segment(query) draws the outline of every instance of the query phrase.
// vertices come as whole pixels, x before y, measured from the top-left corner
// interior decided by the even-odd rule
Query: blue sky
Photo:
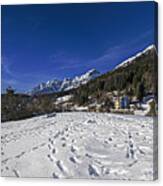
[[[138,2],[136,3],[110,3],[86,4],[30,5],[18,5],[2,6],[2,81],[2,90],[11,85],[19,92],[27,91],[39,83],[56,78],[61,79],[65,77],[73,77],[81,74],[92,68],[98,69],[102,74],[114,68],[114,66],[143,49],[149,45],[154,43],[154,2]]]

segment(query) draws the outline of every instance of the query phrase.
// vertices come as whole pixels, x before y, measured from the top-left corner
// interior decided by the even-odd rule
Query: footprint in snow
[[[13,168],[13,173],[14,173],[16,177],[20,177],[18,171],[14,169]]]
[[[15,158],[19,158],[18,159],[26,153],[24,151],[19,154],[15,156]]]
[[[54,154],[56,153],[56,149],[54,148],[52,151],[53,155]]]
[[[40,147],[36,146],[32,148],[32,151],[34,151],[38,149]]]
[[[74,163],[76,164],[77,162],[75,157],[70,157],[69,160]]]
[[[5,169],[8,170],[9,170],[9,167],[6,166]]]
[[[50,151],[52,148],[50,144],[48,144],[48,147]]]
[[[49,137],[49,141],[53,146],[54,143],[52,139],[50,138]]]
[[[53,171],[53,175],[52,173],[53,178],[58,179],[59,178]]]
[[[40,143],[40,147],[42,147],[46,145],[46,143],[42,143],[41,145]]]
[[[107,175],[110,174],[110,169],[106,167],[103,166],[101,169],[102,169],[101,172],[102,170],[102,174],[106,175],[105,174]]]
[[[64,143],[63,142],[62,147],[66,147],[66,143]]]
[[[134,165],[138,162],[138,160],[134,160],[132,163],[128,164],[128,167],[132,167]]]
[[[7,159],[1,161],[2,164],[6,164],[9,160],[11,158],[7,158]]]
[[[61,132],[57,132],[54,136],[53,138],[55,139],[59,137],[60,133]]]
[[[86,153],[85,156],[89,158],[93,158],[92,157],[90,154]]]
[[[88,168],[89,175],[92,176],[98,177],[99,175],[96,169],[93,165],[89,165]]]
[[[49,153],[47,156],[52,163],[53,161],[53,159]]]
[[[61,172],[65,172],[64,168],[61,161],[59,159],[56,163],[57,167],[59,168]]]
[[[61,138],[62,141],[66,141],[66,138],[64,137]]]

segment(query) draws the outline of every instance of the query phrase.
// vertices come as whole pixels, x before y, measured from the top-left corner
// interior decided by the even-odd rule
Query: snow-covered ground
[[[2,142],[1,153],[1,172],[2,176],[27,177],[42,177],[65,178],[84,178],[107,179],[141,180],[153,180],[153,119],[149,117],[122,115],[118,115],[103,113],[73,112],[68,113],[58,113],[52,117],[42,116],[19,121],[7,122],[1,124],[2,131],[1,142]]]

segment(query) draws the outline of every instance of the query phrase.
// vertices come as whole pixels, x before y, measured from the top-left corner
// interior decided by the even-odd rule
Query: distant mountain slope
[[[150,52],[151,51],[155,51],[153,50],[157,51],[156,50],[155,44],[154,46],[153,44],[149,46],[142,51],[131,57],[119,64],[115,67],[115,69],[122,68],[120,67],[125,67],[133,62],[138,58],[144,55],[148,55],[146,54]]]
[[[109,92],[117,91],[121,95],[123,91],[123,94],[140,99],[140,97],[150,94],[153,94],[157,96],[157,72],[158,68],[157,53],[156,49],[154,45],[151,45],[141,52],[123,62],[117,66],[111,71],[107,73],[100,76],[94,80],[87,83],[87,85],[84,85],[80,87],[76,90],[74,98],[75,102],[81,104],[79,105],[87,104],[89,101],[92,102],[95,100],[100,103],[106,99],[107,95],[105,95]]]
[[[93,69],[90,70],[84,74],[83,74],[80,76],[76,76],[76,77],[72,79],[70,78],[66,78],[62,81],[63,80],[58,80],[56,79],[49,81],[45,83],[42,83],[35,87],[29,92],[31,95],[40,94],[45,94],[58,92],[70,90],[79,87],[81,85],[85,84],[91,80],[99,76],[100,74],[97,70]]]

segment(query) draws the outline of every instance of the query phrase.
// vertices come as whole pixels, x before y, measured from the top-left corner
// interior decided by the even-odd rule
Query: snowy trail
[[[1,153],[1,172],[2,176],[27,177],[42,177],[65,178],[83,178],[106,179],[122,179],[126,180],[130,179],[147,180],[153,180],[153,119],[149,117],[118,115],[103,113],[94,113],[72,112],[70,113],[57,113],[56,116],[48,117],[46,115],[29,119],[18,121],[2,123],[1,127],[2,131],[1,142],[2,142]]]

